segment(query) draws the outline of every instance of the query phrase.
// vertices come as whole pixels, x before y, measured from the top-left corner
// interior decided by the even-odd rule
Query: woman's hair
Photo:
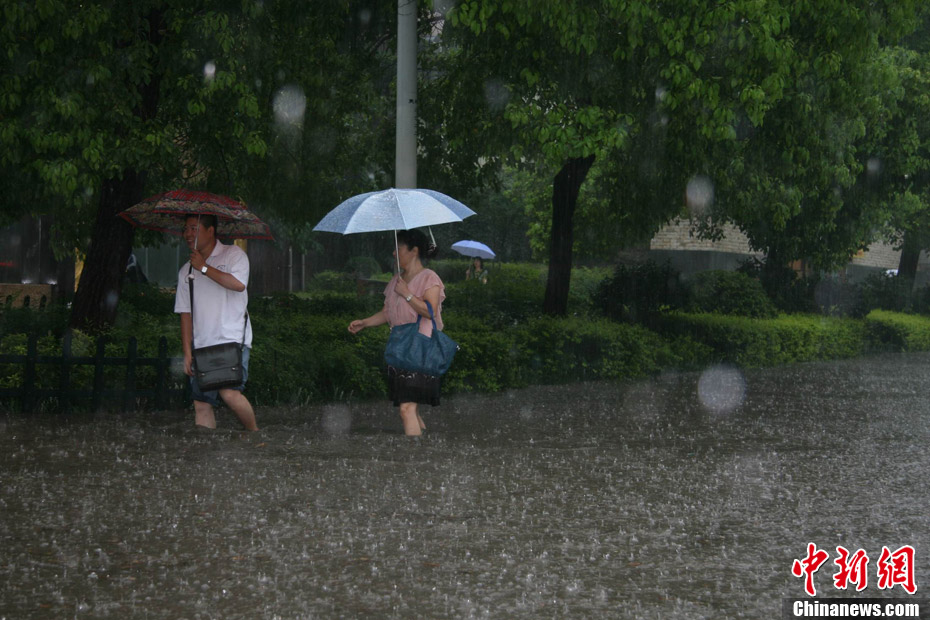
[[[436,245],[430,243],[426,235],[420,230],[414,228],[409,230],[401,230],[397,231],[397,240],[398,244],[404,244],[408,249],[419,248],[419,257],[422,259],[430,259],[438,255],[438,249]]]
[[[475,256],[472,265],[474,265],[476,261],[479,265],[479,268],[483,269],[483,259],[480,257]]]

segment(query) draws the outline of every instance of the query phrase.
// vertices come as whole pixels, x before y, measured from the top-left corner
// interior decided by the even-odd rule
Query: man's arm
[[[187,375],[193,376],[192,365],[192,339],[193,335],[192,318],[191,314],[189,313],[180,313],[181,331],[181,335],[184,358],[184,370]]]
[[[225,288],[238,292],[242,292],[246,289],[246,285],[230,273],[224,272],[211,266],[206,264],[205,257],[201,255],[199,251],[195,250],[190,253],[190,260],[193,270],[201,271],[204,266],[207,266],[206,276]]]
[[[206,276],[219,284],[225,288],[238,292],[243,292],[247,287],[231,274],[219,270],[208,265]]]

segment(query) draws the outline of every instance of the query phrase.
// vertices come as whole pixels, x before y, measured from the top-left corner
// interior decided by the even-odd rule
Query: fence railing
[[[125,356],[109,357],[105,355],[106,337],[96,339],[96,351],[94,356],[72,356],[72,336],[69,332],[61,340],[61,355],[38,355],[38,337],[34,334],[28,337],[25,354],[0,354],[0,368],[18,365],[22,367],[21,384],[17,387],[0,387],[0,401],[19,400],[23,412],[32,412],[40,402],[55,398],[58,410],[69,412],[78,401],[89,401],[91,411],[99,411],[104,404],[119,406],[124,410],[134,410],[145,402],[163,410],[172,403],[188,402],[190,398],[189,382],[180,370],[184,359],[167,356],[167,338],[159,338],[157,357],[139,357],[136,338],[129,338]],[[93,366],[93,376],[90,387],[73,386],[73,371],[79,366]],[[49,381],[38,381],[38,368],[49,365],[59,367],[57,387],[48,387]],[[154,367],[154,378],[144,387],[138,387],[140,368]],[[105,369],[112,366],[124,366],[125,370],[114,388],[112,377],[106,377]],[[184,378],[178,381],[172,379],[177,374]]]

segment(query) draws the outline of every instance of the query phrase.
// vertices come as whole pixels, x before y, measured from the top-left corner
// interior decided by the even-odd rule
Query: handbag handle
[[[433,309],[429,301],[423,299],[427,306],[432,324],[435,331],[440,331],[437,326],[436,323],[433,312]],[[419,327],[419,322],[422,317],[418,312],[417,319],[417,324]]]

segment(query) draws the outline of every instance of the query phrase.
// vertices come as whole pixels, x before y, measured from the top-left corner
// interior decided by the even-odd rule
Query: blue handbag
[[[441,376],[447,372],[459,347],[457,343],[437,328],[431,304],[426,301],[433,327],[432,336],[427,336],[419,332],[420,315],[416,322],[395,326],[391,330],[384,356],[387,363],[394,368],[422,373],[433,376]]]

